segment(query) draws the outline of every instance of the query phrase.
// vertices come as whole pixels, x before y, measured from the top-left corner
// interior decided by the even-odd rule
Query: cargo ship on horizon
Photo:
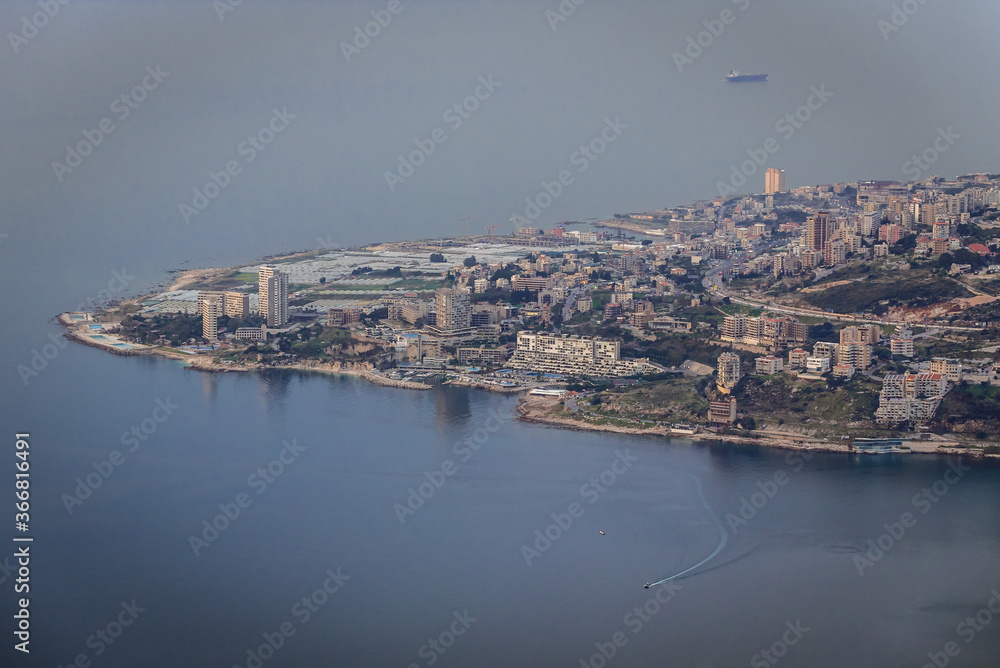
[[[732,83],[743,82],[754,82],[767,81],[769,74],[740,74],[737,70],[732,70],[726,78],[726,80]]]

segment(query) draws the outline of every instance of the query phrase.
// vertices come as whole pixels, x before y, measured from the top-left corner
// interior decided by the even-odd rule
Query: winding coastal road
[[[894,326],[903,325],[929,327],[940,330],[957,331],[981,331],[981,328],[949,325],[921,325],[917,323],[908,323],[904,321],[879,320],[874,318],[809,309],[781,306],[777,305],[773,300],[769,302],[759,301],[733,295],[730,291],[725,289],[724,274],[733,268],[733,262],[727,259],[708,273],[702,281],[703,287],[710,293],[714,290],[714,294],[728,298],[734,303],[761,309],[778,314],[813,317],[844,322],[851,322]]]

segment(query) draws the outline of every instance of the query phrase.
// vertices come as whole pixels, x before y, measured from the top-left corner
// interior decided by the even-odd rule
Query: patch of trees
[[[903,255],[915,248],[917,238],[915,234],[910,234],[901,238],[899,242],[890,246],[890,252],[894,255]]]
[[[506,265],[491,276],[491,280],[495,281],[502,278],[509,281],[513,276],[519,274],[520,268],[515,264],[511,263]]]
[[[953,253],[954,263],[961,264],[970,264],[974,270],[987,265],[987,260],[978,254],[966,248],[960,248]]]
[[[377,309],[368,314],[362,313],[361,320],[367,323],[371,323],[386,319],[388,316],[388,309],[386,306],[381,308]]]
[[[151,317],[144,317],[137,314],[126,318],[122,322],[119,331],[124,338],[132,341],[151,345],[156,343],[161,337],[173,346],[183,345],[190,339],[202,340],[202,319],[200,315],[155,315]]]
[[[371,271],[370,274],[371,277],[402,277],[402,272],[401,267],[397,266],[392,268],[384,270],[376,271]]]
[[[526,290],[517,290],[511,291],[509,298],[510,303],[514,305],[538,302],[537,301],[537,291],[533,292],[525,289]]]

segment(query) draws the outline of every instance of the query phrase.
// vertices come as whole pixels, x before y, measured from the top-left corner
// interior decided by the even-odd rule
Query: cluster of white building
[[[541,333],[519,332],[517,336],[517,348],[508,365],[515,369],[566,375],[577,375],[615,377],[637,375],[653,370],[646,359],[625,360],[620,357],[620,341],[574,336],[559,336]]]
[[[721,338],[725,342],[764,347],[773,350],[783,350],[793,345],[799,345],[806,341],[808,330],[808,326],[790,318],[750,317],[739,315],[725,317],[723,322]]]
[[[286,327],[289,319],[288,304],[288,274],[280,271],[273,265],[264,265],[259,268],[258,277],[259,312],[268,328],[279,329]],[[197,296],[197,304],[198,312],[202,317],[203,337],[210,342],[218,340],[218,318],[224,315],[234,318],[243,318],[250,314],[250,294],[238,291],[200,291]],[[239,328],[235,334],[236,339],[258,341],[265,339],[265,331],[260,328]]]
[[[884,423],[923,422],[932,419],[943,397],[947,391],[947,381],[941,373],[922,372],[902,374],[889,374],[885,376],[879,398],[879,406],[875,415],[876,421]]]

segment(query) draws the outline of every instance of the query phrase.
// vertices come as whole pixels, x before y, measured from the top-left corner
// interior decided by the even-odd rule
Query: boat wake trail
[[[726,567],[753,556],[759,552],[770,549],[776,545],[782,545],[782,541],[775,541],[770,544],[763,544],[735,556],[723,562],[717,563],[699,572],[699,574],[702,574]]]
[[[711,517],[719,531],[720,537],[720,542],[713,552],[696,564],[678,573],[649,584],[649,587],[660,585],[681,577],[701,567],[708,563],[717,556],[725,547],[728,541],[728,533],[708,503],[703,492],[701,482],[697,477],[691,474],[686,475],[690,475],[695,482],[701,500],[706,510]]]

